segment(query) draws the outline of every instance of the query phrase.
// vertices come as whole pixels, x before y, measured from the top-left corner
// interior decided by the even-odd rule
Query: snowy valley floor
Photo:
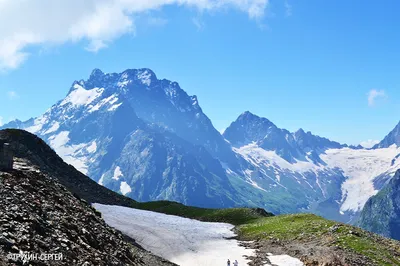
[[[247,249],[239,245],[239,241],[226,238],[231,238],[235,236],[232,230],[234,226],[226,223],[218,223],[202,222],[195,220],[175,216],[118,206],[114,206],[98,204],[94,204],[94,207],[101,212],[106,223],[133,238],[144,248],[170,261],[182,266],[212,266],[225,265],[228,258],[232,262],[236,259],[240,265],[247,265],[248,261],[245,256],[249,256],[254,254],[254,250]],[[299,266],[303,265],[299,260],[285,255],[281,256],[269,256],[270,261],[275,265],[282,266]]]

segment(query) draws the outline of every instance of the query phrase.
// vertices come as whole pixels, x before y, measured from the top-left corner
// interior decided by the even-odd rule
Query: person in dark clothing
[[[228,258],[227,265],[228,266],[232,265],[231,264],[229,259]]]

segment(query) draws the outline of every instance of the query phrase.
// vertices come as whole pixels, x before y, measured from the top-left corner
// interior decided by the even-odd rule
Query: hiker
[[[235,263],[234,261],[233,266],[238,266],[239,265],[237,260],[235,260]]]
[[[230,264],[230,260],[228,258],[227,265],[228,266],[232,265]]]

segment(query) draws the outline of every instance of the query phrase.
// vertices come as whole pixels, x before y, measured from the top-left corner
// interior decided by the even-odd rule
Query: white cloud
[[[3,117],[0,116],[0,126],[4,125],[3,124]]]
[[[16,99],[20,97],[19,96],[15,91],[8,91],[7,93],[10,100]]]
[[[364,141],[359,144],[365,148],[372,148],[372,147],[380,142],[379,140],[373,140],[369,139],[371,140]]]
[[[86,49],[95,52],[105,47],[114,40],[125,34],[135,32],[134,15],[160,9],[167,5],[174,5],[183,8],[187,7],[196,9],[201,12],[230,8],[239,10],[248,14],[249,18],[259,20],[264,16],[269,0],[39,0],[0,0],[0,70],[14,69],[26,60],[29,55],[27,48],[34,46],[57,45],[67,42],[76,42],[84,40],[88,43]]]
[[[370,106],[374,106],[377,99],[380,98],[386,98],[387,96],[384,90],[379,90],[373,89],[369,91],[367,95],[368,95],[368,105]]]

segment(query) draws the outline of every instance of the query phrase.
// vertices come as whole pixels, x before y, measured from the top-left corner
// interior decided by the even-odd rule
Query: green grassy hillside
[[[137,203],[134,207],[140,209],[153,211],[211,222],[224,222],[234,224],[240,240],[251,240],[255,241],[270,240],[277,240],[282,244],[292,243],[305,244],[312,243],[330,248],[341,250],[344,254],[353,254],[357,257],[361,257],[369,265],[400,265],[400,242],[382,237],[353,226],[348,225],[328,220],[312,214],[301,214],[283,215],[275,216],[259,209],[240,208],[224,209],[206,209],[186,206],[178,203],[166,201],[158,201],[160,202]]]
[[[171,215],[175,215],[183,217],[195,219],[203,221],[212,222],[220,222],[229,223],[235,225],[240,225],[249,223],[265,217],[272,216],[272,214],[266,212],[262,209],[240,208],[216,209],[209,209],[185,206],[185,205],[179,203],[167,201],[159,201],[155,202],[138,203],[133,206],[134,208],[153,211]]]
[[[331,221],[315,215],[309,214],[295,214],[293,215],[283,215],[259,219],[239,226],[238,229],[241,239],[249,240],[260,239],[278,239],[285,242],[297,241],[300,242],[308,242],[317,241],[329,246],[339,247],[348,251],[357,253],[366,257],[378,265],[400,265],[400,242],[384,238],[375,234],[365,231],[359,228]]]

